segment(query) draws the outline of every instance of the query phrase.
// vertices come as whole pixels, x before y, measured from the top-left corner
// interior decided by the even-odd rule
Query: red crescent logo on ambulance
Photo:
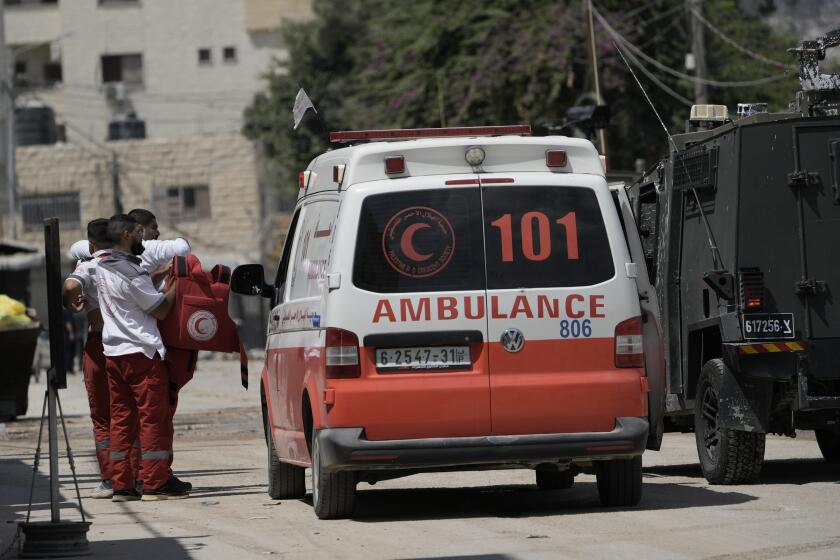
[[[194,312],[190,315],[187,321],[187,328],[189,336],[196,341],[207,341],[214,337],[218,329],[218,323],[214,315],[208,311],[204,310]]]
[[[443,214],[429,207],[415,206],[403,209],[394,214],[385,226],[382,239],[382,247],[385,258],[391,267],[401,274],[415,278],[421,278],[435,275],[445,268],[451,259],[455,248],[455,238],[454,231],[450,223]]]

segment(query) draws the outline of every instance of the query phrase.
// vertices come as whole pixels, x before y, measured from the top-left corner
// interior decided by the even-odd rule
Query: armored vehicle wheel
[[[297,499],[304,498],[306,494],[305,481],[305,468],[281,462],[277,455],[276,449],[273,442],[273,437],[266,424],[266,435],[268,455],[268,494],[273,499]]]
[[[574,483],[574,473],[570,470],[561,471],[545,470],[536,470],[536,484],[540,490],[547,491],[565,489],[571,488]]]
[[[720,390],[723,376],[731,374],[721,359],[715,359],[708,362],[703,366],[697,387],[694,414],[696,443],[702,471],[706,479],[712,484],[736,484],[756,482],[761,472],[765,447],[765,434],[748,432],[724,428],[719,424]]]
[[[818,429],[816,432],[816,438],[820,449],[824,457],[828,462],[835,463],[840,462],[840,432],[823,429]]]
[[[595,463],[596,480],[601,503],[605,506],[611,507],[620,506],[636,506],[640,500],[642,493],[642,460],[640,456],[630,459],[600,461]]]
[[[334,519],[348,517],[353,513],[355,503],[357,478],[356,473],[347,471],[331,472],[324,470],[318,441],[317,432],[313,431],[312,442],[312,492],[313,506],[318,519]]]

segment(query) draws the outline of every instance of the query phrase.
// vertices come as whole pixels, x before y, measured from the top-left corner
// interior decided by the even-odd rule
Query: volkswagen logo
[[[519,329],[513,328],[509,328],[504,331],[500,338],[501,343],[505,350],[512,353],[518,352],[523,348],[525,340],[523,334]]]

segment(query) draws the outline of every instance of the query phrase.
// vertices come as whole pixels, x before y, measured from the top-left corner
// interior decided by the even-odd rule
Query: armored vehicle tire
[[[273,499],[297,499],[304,498],[306,494],[305,481],[305,468],[281,462],[278,457],[273,441],[273,437],[266,425],[266,435],[268,454],[268,494]]]
[[[565,489],[571,488],[574,483],[574,473],[570,470],[561,471],[545,470],[536,470],[536,484],[540,490],[547,491]]]
[[[640,500],[642,493],[642,460],[640,456],[630,459],[600,461],[595,463],[596,480],[601,503],[605,506],[611,507],[622,506],[636,506]]]
[[[739,484],[755,482],[761,473],[765,447],[765,434],[748,432],[724,428],[719,425],[720,392],[723,376],[731,374],[721,359],[714,359],[706,363],[702,368],[696,391],[694,415],[696,444],[702,472],[710,484]]]
[[[840,462],[840,432],[823,429],[818,429],[816,432],[816,438],[820,449],[824,457],[828,462],[835,463]]]
[[[347,517],[353,514],[355,504],[357,476],[355,472],[350,471],[328,472],[323,467],[317,433],[313,431],[312,442],[312,492],[313,506],[317,517],[321,519],[334,519]]]

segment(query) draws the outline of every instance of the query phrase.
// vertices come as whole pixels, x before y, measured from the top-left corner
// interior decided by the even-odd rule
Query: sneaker
[[[171,477],[162,487],[155,489],[145,489],[141,499],[144,501],[153,501],[166,500],[183,499],[187,497],[189,492],[182,486],[177,483],[175,478]]]
[[[114,494],[111,481],[109,480],[102,480],[98,486],[91,491],[90,497],[94,499],[110,499]]]
[[[132,488],[133,489],[121,490],[114,490],[112,498],[111,497],[112,502],[120,502],[137,501],[141,499],[141,496],[139,492]]]
[[[189,492],[192,490],[193,486],[190,482],[182,480],[173,475],[170,481],[174,483],[179,487]]]

